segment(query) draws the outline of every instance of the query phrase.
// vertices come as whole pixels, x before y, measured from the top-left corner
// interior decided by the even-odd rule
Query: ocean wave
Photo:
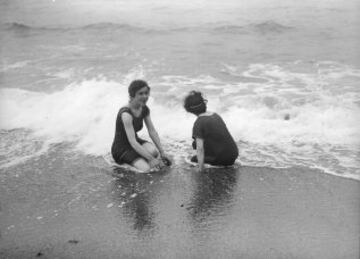
[[[2,25],[3,29],[8,30],[18,31],[22,31],[31,30],[32,28],[33,27],[20,23],[19,23],[13,22],[15,23],[6,23]]]
[[[55,32],[62,31],[64,32],[69,31],[117,31],[140,32],[192,32],[196,31],[212,33],[227,33],[238,34],[259,33],[263,34],[272,33],[283,33],[291,30],[294,28],[272,21],[259,22],[261,23],[240,25],[234,24],[217,25],[211,24],[205,24],[194,26],[175,26],[154,27],[136,26],[125,23],[117,24],[119,23],[110,23],[106,22],[90,24],[78,27],[38,27],[16,22],[12,23],[5,23],[2,27],[7,31],[20,32],[55,31]]]
[[[252,24],[248,27],[253,28],[257,31],[263,33],[269,33],[273,32],[280,33],[288,31],[293,29],[293,27],[288,26],[280,24],[276,22],[272,21],[268,21],[259,23],[255,24]]]
[[[61,28],[39,27],[27,25],[22,23],[12,22],[14,23],[6,23],[1,26],[3,30],[14,32],[19,32],[19,33],[24,32],[28,32],[35,31],[33,32],[40,31],[62,31],[67,29]]]
[[[190,147],[191,137],[191,130],[195,117],[188,114],[182,109],[182,101],[185,93],[196,88],[202,90],[209,101],[209,109],[219,113],[227,124],[235,140],[241,143],[239,148],[241,152],[240,159],[247,164],[259,166],[289,166],[298,165],[310,167],[321,167],[342,176],[351,174],[359,178],[359,163],[357,149],[360,140],[359,129],[359,107],[355,104],[357,93],[350,89],[344,89],[339,93],[332,89],[339,86],[336,80],[343,78],[350,74],[355,76],[359,71],[353,68],[334,63],[323,62],[313,64],[314,72],[305,72],[304,64],[298,63],[293,66],[283,66],[271,64],[253,64],[244,70],[236,66],[224,66],[228,73],[250,79],[232,83],[207,75],[195,77],[185,76],[163,76],[157,82],[153,81],[152,96],[149,101],[152,117],[164,145],[173,146],[171,151],[174,155],[186,153],[188,149],[179,145],[185,143]],[[0,128],[5,132],[5,136],[13,145],[25,145],[26,149],[21,147],[10,149],[3,146],[4,162],[15,159],[19,150],[30,150],[26,153],[20,153],[27,159],[32,151],[45,150],[37,146],[32,147],[31,140],[25,143],[11,142],[15,138],[8,136],[6,132],[16,129],[25,129],[33,133],[36,139],[42,139],[50,144],[71,142],[76,143],[75,148],[88,155],[100,156],[109,152],[114,132],[116,113],[120,106],[127,103],[127,85],[134,78],[145,78],[143,69],[136,69],[132,72],[124,75],[123,81],[119,82],[105,80],[87,80],[71,84],[60,91],[52,93],[33,92],[19,89],[0,89],[0,98],[2,107],[0,115]]]
[[[96,23],[94,24],[85,25],[76,29],[91,30],[118,30],[137,31],[145,31],[148,29],[141,27],[135,26],[128,24],[107,23],[106,23]]]
[[[213,31],[223,33],[241,34],[254,33],[259,33],[263,34],[272,33],[283,33],[289,31],[293,29],[293,27],[283,25],[273,21],[265,21],[265,22],[250,24],[244,25],[242,26],[229,24],[231,25],[226,25],[218,26],[213,29]]]
[[[42,27],[32,26],[20,23],[15,22],[13,23],[6,23],[2,25],[2,29],[7,31],[16,32],[30,32],[47,31],[51,32],[52,31],[56,32],[60,31],[64,32],[71,31],[102,31],[107,30],[114,31],[118,30],[125,31],[140,31],[144,32],[149,31],[160,31],[157,29],[152,29],[143,27],[135,26],[128,24],[106,23],[107,22],[102,23],[98,23],[90,24],[78,27]]]
[[[214,28],[213,31],[220,33],[233,33],[237,34],[248,33],[248,32],[247,28],[243,26],[233,25],[222,25],[224,26],[219,26]]]

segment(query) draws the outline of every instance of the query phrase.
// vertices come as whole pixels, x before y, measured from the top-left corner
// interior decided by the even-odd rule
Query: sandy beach
[[[1,233],[0,258],[210,258],[359,258],[359,223],[360,217],[359,201],[360,193],[359,182],[304,169],[276,169],[245,167],[233,169],[213,169],[203,174],[196,173],[193,168],[185,164],[175,166],[161,173],[140,175],[111,170],[105,166],[99,166],[101,159],[90,160],[87,156],[69,160],[70,154],[52,154],[53,156],[24,164],[8,171],[2,169],[0,193],[1,200],[0,223]]]
[[[0,258],[70,258],[209,259],[218,258],[269,259],[360,259],[360,59],[359,0],[316,0],[292,1],[284,0],[223,1],[205,0],[171,1],[125,0],[4,0],[0,4]],[[136,174],[110,168],[104,159],[111,152],[118,110],[132,101],[128,88],[134,79],[144,79],[151,89],[147,105],[165,153],[174,159],[173,167],[151,174]],[[224,169],[210,169],[201,175],[184,160],[195,153],[192,148],[192,130],[196,117],[184,110],[184,98],[192,90],[201,91],[207,101],[207,111],[219,113],[239,149],[238,161],[244,166]],[[138,137],[150,141],[146,122]]]

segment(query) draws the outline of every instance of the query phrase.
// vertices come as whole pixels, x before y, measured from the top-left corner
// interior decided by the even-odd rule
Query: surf
[[[209,101],[208,108],[221,114],[239,147],[241,163],[252,166],[288,167],[295,166],[315,167],[333,174],[356,178],[360,176],[357,149],[360,140],[358,123],[360,108],[356,102],[359,93],[356,87],[349,87],[341,93],[336,92],[336,84],[344,78],[357,81],[360,74],[356,69],[336,63],[316,63],[317,72],[304,71],[304,64],[299,63],[288,67],[270,64],[252,64],[245,70],[229,65],[224,65],[224,72],[241,79],[236,82],[228,81],[209,75],[203,75],[196,77],[167,75],[151,81],[152,89],[148,105],[151,110],[151,115],[165,147],[177,162],[192,152],[191,145],[191,132],[194,118],[186,113],[182,106],[183,96],[190,90],[202,90]],[[114,136],[115,120],[118,109],[128,102],[127,86],[131,78],[141,76],[140,71],[124,75],[123,80],[113,81],[102,78],[75,82],[56,92],[38,92],[21,89],[4,88],[0,90],[1,108],[0,119],[1,139],[4,144],[1,148],[2,159],[0,166],[5,167],[12,166],[46,153],[59,143],[74,143],[70,146],[76,151],[91,156],[102,156],[108,153]],[[140,135],[146,138],[147,132],[143,130]],[[6,151],[9,146],[14,147],[11,152]],[[20,137],[27,140],[19,143]]]

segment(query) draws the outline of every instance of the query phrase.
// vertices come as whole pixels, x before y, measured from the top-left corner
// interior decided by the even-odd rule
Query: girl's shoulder
[[[213,120],[213,118],[220,116],[217,113],[213,112],[207,112],[203,114],[202,114],[197,117],[196,122],[206,121]]]
[[[120,108],[118,114],[120,116],[125,112],[131,114],[129,115],[133,115],[131,110],[130,107],[126,106],[124,106]]]
[[[121,112],[127,111],[131,111],[130,107],[125,105],[126,106],[122,106],[119,110]]]
[[[214,115],[215,114],[217,113],[214,112],[208,111],[204,113],[199,115],[198,118],[204,117],[207,118],[205,117],[210,117]]]
[[[217,123],[217,121],[222,121],[222,120],[221,116],[214,112],[210,112],[208,113],[207,113],[197,117],[196,121],[194,123],[194,127],[195,125],[198,127],[206,127],[206,125],[210,124]]]
[[[133,112],[130,107],[126,106],[121,107],[118,113],[119,117],[120,116],[124,113],[126,113],[130,114],[133,118],[137,119],[142,118],[144,118],[150,114],[150,109],[146,105],[142,107],[142,111],[141,111],[140,115],[136,116]]]

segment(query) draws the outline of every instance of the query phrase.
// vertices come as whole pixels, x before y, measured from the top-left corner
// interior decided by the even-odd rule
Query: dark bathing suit
[[[225,123],[222,119],[218,114],[215,113],[209,116],[199,116],[195,122],[193,127],[193,131],[192,136],[194,140],[193,144],[193,148],[196,149],[196,138],[203,139],[204,143],[204,149],[205,157],[204,162],[213,165],[223,165],[225,166],[234,164],[235,161],[238,156],[238,149],[236,144],[228,130]],[[192,158],[192,162],[197,162],[196,156]]]
[[[116,121],[116,130],[114,139],[111,150],[113,158],[114,158],[115,162],[120,164],[124,163],[131,164],[137,159],[143,157],[137,153],[131,146],[127,137],[125,129],[124,124],[121,117],[123,112],[127,112],[132,116],[133,120],[133,125],[135,133],[136,141],[140,143],[141,145],[148,141],[142,139],[137,136],[137,132],[143,128],[143,122],[144,118],[150,114],[150,109],[146,106],[144,106],[141,113],[139,117],[137,117],[134,115],[129,107],[123,107],[119,110]]]

